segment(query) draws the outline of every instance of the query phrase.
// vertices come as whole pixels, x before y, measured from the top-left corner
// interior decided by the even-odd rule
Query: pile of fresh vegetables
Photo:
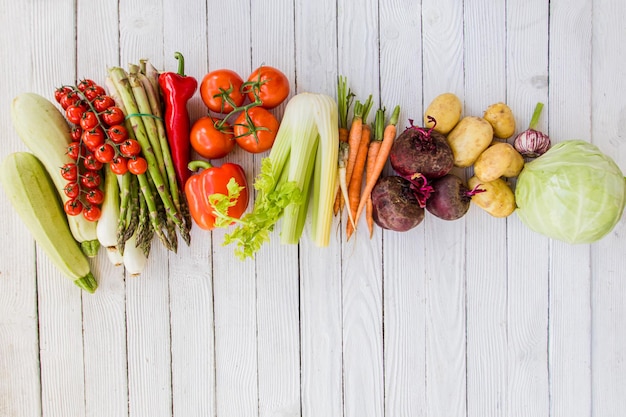
[[[103,86],[87,78],[55,90],[54,102],[32,92],[16,96],[11,107],[14,128],[30,152],[14,152],[1,165],[0,176],[5,192],[35,239],[57,267],[78,286],[92,293],[99,286],[87,261],[104,245],[112,263],[124,266],[130,275],[139,275],[145,267],[155,237],[168,250],[177,252],[179,235],[189,246],[193,223],[202,229],[229,228],[223,244],[236,244],[235,255],[242,260],[251,257],[268,241],[279,222],[281,244],[298,244],[307,226],[315,246],[329,245],[333,217],[345,213],[345,236],[348,241],[357,229],[363,213],[370,239],[376,226],[393,231],[409,231],[424,221],[426,212],[449,222],[466,215],[472,202],[494,217],[506,217],[516,212],[529,229],[569,243],[592,243],[609,233],[621,218],[626,204],[626,180],[616,163],[592,144],[580,140],[564,141],[552,147],[548,136],[536,129],[543,105],[538,102],[528,129],[516,135],[515,115],[505,103],[494,103],[480,116],[463,116],[461,99],[449,92],[435,97],[424,113],[422,127],[409,118],[409,126],[397,135],[400,106],[395,106],[389,116],[384,106],[378,106],[369,122],[374,105],[372,95],[358,100],[344,77],[338,77],[336,99],[324,94],[302,93],[290,97],[289,80],[278,68],[259,66],[245,80],[235,72],[224,68],[208,72],[200,82],[184,73],[184,57],[177,52],[178,72],[158,71],[147,59],[126,68],[109,67]],[[251,185],[257,190],[253,203],[244,168],[234,163],[217,163],[237,147],[254,154],[262,154],[260,172]],[[191,121],[186,104],[198,91],[207,113]],[[286,102],[281,121],[272,109]],[[394,173],[382,175],[388,163]],[[517,180],[515,191],[510,182],[513,177]]]

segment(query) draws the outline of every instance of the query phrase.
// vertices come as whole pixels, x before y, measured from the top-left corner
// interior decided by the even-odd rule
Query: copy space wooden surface
[[[70,416],[135,417],[195,416],[426,417],[624,416],[626,403],[626,220],[597,244],[572,246],[531,233],[515,216],[496,220],[474,206],[464,219],[448,223],[427,215],[423,224],[408,233],[376,232],[370,241],[363,228],[346,244],[340,219],[336,219],[330,247],[318,248],[311,244],[307,230],[299,245],[282,246],[275,237],[254,259],[240,263],[222,242],[225,231],[206,232],[193,228],[191,245],[169,254],[156,243],[143,276],[127,278],[122,267],[112,267],[102,251],[92,264],[100,286],[95,295],[84,293],[57,272],[36,245],[3,194],[0,200],[0,417]],[[377,106],[402,106],[400,128],[420,119],[424,106],[439,93],[450,91],[462,98],[466,115],[480,115],[489,104],[505,100],[514,111],[520,131],[528,124],[535,102],[546,103],[540,126],[556,142],[577,137],[595,143],[626,171],[626,45],[626,3],[620,0],[515,0],[486,2],[478,0],[337,0],[123,1],[28,0],[3,2],[0,12],[0,124],[2,157],[25,148],[13,130],[8,109],[13,97],[28,90],[52,98],[55,87],[86,77],[103,83],[107,68],[148,59],[159,69],[176,70],[175,50],[186,55],[186,73],[200,79],[211,69],[231,68],[245,77],[260,64],[279,66],[291,79],[292,93],[314,91],[336,96],[336,75],[343,74],[359,98],[372,94]],[[252,181],[263,156],[236,151],[225,160],[241,163]],[[189,105],[193,119],[205,113],[198,94]]]

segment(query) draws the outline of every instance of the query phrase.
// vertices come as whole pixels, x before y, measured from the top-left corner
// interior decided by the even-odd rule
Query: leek
[[[120,192],[117,175],[108,168],[104,170],[104,200],[101,207],[101,216],[97,224],[96,232],[100,245],[106,248],[109,259],[116,266],[122,265],[123,261],[122,256],[117,247],[117,234],[118,222],[120,214]]]
[[[233,232],[225,236],[224,244],[237,243],[236,255],[241,259],[252,257],[269,238],[270,233],[278,221],[282,218],[280,237],[282,244],[295,244],[299,242],[304,229],[309,210],[311,215],[311,239],[316,246],[323,247],[329,245],[333,215],[333,208],[337,179],[338,149],[338,109],[336,101],[327,95],[311,93],[300,93],[292,98],[287,104],[274,144],[268,156],[262,160],[261,171],[254,184],[257,194],[253,209],[238,221],[238,225]]]

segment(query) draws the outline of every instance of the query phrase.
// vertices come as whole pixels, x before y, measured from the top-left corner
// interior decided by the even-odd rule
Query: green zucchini
[[[60,110],[48,99],[35,93],[22,93],[13,99],[11,106],[11,114],[14,128],[23,142],[29,149],[41,162],[50,176],[63,203],[69,199],[63,192],[67,182],[60,174],[60,169],[64,164],[73,162],[67,154],[67,148],[71,141],[70,127]],[[67,221],[73,236],[81,245],[82,250],[87,256],[92,257],[96,255],[99,248],[96,230],[96,222],[88,221],[82,216],[67,216]]]
[[[27,152],[16,152],[9,155],[0,166],[0,180],[11,203],[29,230],[38,245],[61,272],[81,288],[91,293],[95,291],[98,285],[96,280],[90,270],[90,266],[87,258],[72,235],[56,189],[46,169],[36,156]]]

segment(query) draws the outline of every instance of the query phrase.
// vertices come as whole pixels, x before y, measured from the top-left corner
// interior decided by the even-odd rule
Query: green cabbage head
[[[574,244],[595,242],[609,233],[620,220],[626,203],[626,179],[617,164],[594,145],[583,140],[570,140],[556,144],[545,154],[526,164],[518,178],[515,193],[517,208],[516,212],[524,224],[536,232],[555,239]]]

